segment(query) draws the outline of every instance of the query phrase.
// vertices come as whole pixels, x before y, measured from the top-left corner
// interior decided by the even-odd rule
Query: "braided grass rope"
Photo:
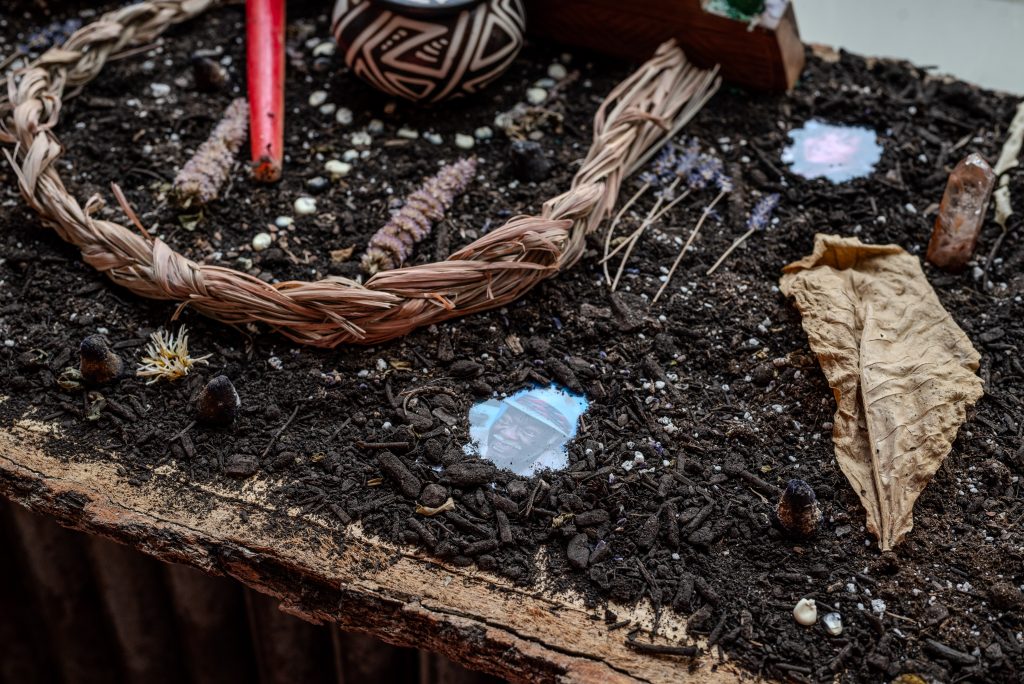
[[[716,70],[697,70],[674,43],[664,43],[647,63],[613,90],[595,113],[592,146],[567,192],[546,202],[539,216],[518,216],[442,261],[378,273],[363,284],[336,276],[313,282],[292,281],[269,284],[245,273],[190,261],[140,226],[138,231],[94,217],[104,202],[96,195],[82,206],[66,189],[56,169],[63,147],[54,133],[66,89],[82,86],[97,76],[106,62],[126,48],[153,40],[171,26],[194,17],[216,4],[216,0],[153,0],[111,12],[73,34],[63,46],[52,48],[31,64],[8,75],[8,93],[0,96],[0,140],[14,148],[3,150],[17,175],[22,196],[47,226],[81,250],[84,260],[116,283],[143,297],[181,302],[176,315],[187,305],[214,319],[231,324],[263,322],[297,342],[326,348],[347,342],[370,344],[401,336],[418,327],[511,303],[539,282],[573,266],[584,251],[585,240],[612,213],[621,183],[695,115],[720,85]]]

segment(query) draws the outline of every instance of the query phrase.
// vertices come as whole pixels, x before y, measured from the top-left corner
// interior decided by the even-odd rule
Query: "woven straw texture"
[[[567,192],[546,202],[538,216],[518,216],[453,254],[445,261],[377,273],[363,284],[334,276],[314,282],[291,281],[269,284],[239,271],[193,262],[138,225],[132,228],[94,217],[103,201],[95,195],[82,205],[65,187],[56,165],[63,148],[54,131],[63,100],[97,76],[107,61],[128,49],[152,41],[165,30],[218,4],[212,0],[170,0],[139,3],[107,14],[76,32],[64,45],[50,49],[32,64],[8,75],[7,95],[0,95],[0,141],[7,144],[4,151],[15,170],[24,199],[62,239],[79,247],[86,262],[120,285],[143,297],[180,302],[210,317],[230,324],[263,323],[300,343],[329,348],[347,342],[370,344],[401,336],[418,327],[511,303],[539,282],[572,266],[582,255],[586,239],[611,215],[622,182],[692,118],[720,83],[716,71],[696,69],[674,43],[663,44],[653,57],[611,92],[595,114],[592,146]]]

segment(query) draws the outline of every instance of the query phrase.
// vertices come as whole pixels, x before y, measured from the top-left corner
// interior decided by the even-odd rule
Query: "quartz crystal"
[[[990,165],[977,153],[973,153],[959,162],[949,177],[928,247],[927,258],[931,263],[947,271],[956,272],[963,270],[974,252],[985,217],[987,208],[996,180],[996,175]]]

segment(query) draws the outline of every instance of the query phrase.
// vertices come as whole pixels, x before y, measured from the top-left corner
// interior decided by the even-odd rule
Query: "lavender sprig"
[[[388,223],[373,235],[361,262],[363,270],[371,275],[380,271],[398,268],[411,256],[414,246],[429,235],[435,223],[443,218],[457,196],[464,192],[475,174],[477,162],[475,158],[460,160],[444,167],[407,198],[402,208],[392,216]]]
[[[766,230],[770,222],[772,213],[779,203],[780,196],[776,193],[772,193],[759,200],[749,215],[746,223],[747,231],[733,242],[732,244],[707,271],[705,275],[711,275],[728,256],[747,239],[756,232]]]
[[[750,214],[746,223],[747,229],[757,231],[766,229],[771,218],[771,214],[779,203],[780,195],[776,193],[772,193],[759,200]]]

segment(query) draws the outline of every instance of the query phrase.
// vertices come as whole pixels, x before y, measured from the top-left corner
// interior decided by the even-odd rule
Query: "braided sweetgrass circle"
[[[62,239],[79,247],[85,261],[116,283],[146,298],[175,301],[228,324],[263,323],[297,342],[326,348],[347,342],[371,344],[401,336],[418,327],[509,304],[538,283],[572,266],[583,255],[585,239],[611,214],[623,179],[639,168],[656,149],[684,126],[718,87],[717,71],[696,69],[674,43],[664,43],[650,60],[612,91],[595,113],[592,145],[568,191],[546,202],[538,216],[517,216],[442,261],[378,273],[363,284],[336,276],[313,282],[292,281],[269,284],[240,271],[194,262],[145,231],[94,217],[102,201],[94,196],[83,205],[65,188],[56,163],[64,151],[55,131],[65,93],[94,80],[110,57],[134,45],[150,42],[171,26],[191,18],[218,4],[213,0],[162,0],[138,3],[109,13],[74,33],[62,46],[50,49],[30,65],[8,75],[8,92],[0,96],[0,136],[26,202]]]

